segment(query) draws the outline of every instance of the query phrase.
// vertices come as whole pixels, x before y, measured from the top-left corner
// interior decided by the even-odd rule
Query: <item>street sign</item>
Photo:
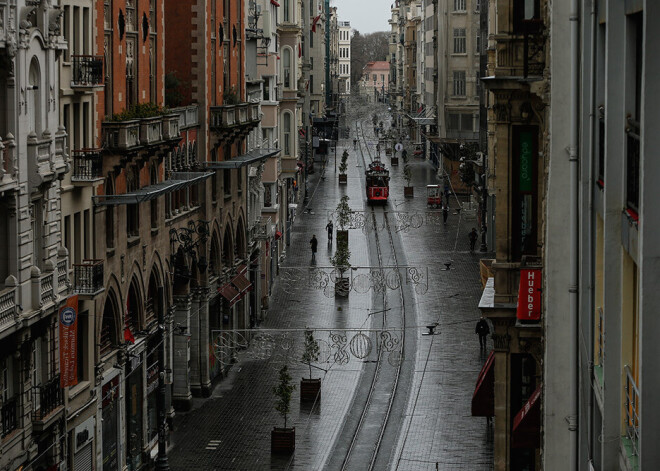
[[[397,152],[401,152],[403,150],[403,146],[402,143],[398,143],[395,145],[395,149]]]

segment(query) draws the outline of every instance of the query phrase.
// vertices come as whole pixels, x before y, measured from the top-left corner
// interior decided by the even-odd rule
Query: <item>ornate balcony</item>
[[[273,236],[273,227],[271,217],[261,217],[255,225],[254,230],[254,239],[259,240],[267,240]]]
[[[40,300],[42,306],[55,301],[55,297],[54,287],[53,283],[54,279],[54,274],[51,272],[41,277],[40,288]]]
[[[2,439],[8,435],[18,427],[18,397],[14,396],[13,398],[7,400],[3,403],[1,408],[2,428]]]
[[[60,387],[60,375],[57,375],[44,384],[32,387],[32,403],[33,409],[32,414],[33,426],[37,432],[44,429],[58,417],[60,412],[63,412],[63,406],[62,391]]]
[[[73,157],[73,172],[71,178],[72,182],[91,182],[97,180],[102,179],[102,162],[101,149],[81,149],[72,151]]]
[[[210,129],[215,135],[219,142],[224,141],[230,143],[236,139],[246,136],[260,122],[259,107],[259,103],[241,103],[236,105],[227,105],[210,107]]]
[[[103,260],[85,260],[80,264],[74,264],[74,292],[80,295],[85,295],[94,296],[104,290],[104,264]]]
[[[522,78],[542,77],[545,66],[545,35],[541,34],[535,34],[522,37],[514,36],[501,37],[497,39],[496,52],[496,75],[507,77],[524,77]]]
[[[18,189],[17,173],[18,171],[18,162],[16,159],[16,143],[12,134],[7,134],[5,139],[0,138],[0,192],[3,192]]]
[[[140,145],[140,120],[129,120],[120,122],[103,122],[102,127],[105,147],[115,150],[128,150],[136,148]]]
[[[13,287],[0,292],[0,327],[4,325],[14,321],[17,315],[16,294],[16,288]]]
[[[73,66],[71,87],[75,89],[91,89],[104,86],[103,63],[103,56],[83,55],[72,55],[71,58]]]

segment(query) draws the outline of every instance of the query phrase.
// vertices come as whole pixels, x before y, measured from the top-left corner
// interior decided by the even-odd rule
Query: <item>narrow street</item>
[[[340,139],[336,150],[337,160],[348,149],[348,185],[339,185],[332,150],[325,167],[318,161],[308,183],[308,205],[300,203],[290,239],[270,300],[268,313],[251,335],[250,346],[236,352],[236,361],[227,377],[218,382],[210,399],[195,399],[193,411],[176,414],[169,466],[175,470],[348,469],[435,470],[492,470],[492,432],[484,418],[470,416],[470,403],[477,376],[485,360],[473,328],[479,318],[478,302],[481,292],[478,261],[484,254],[469,252],[468,232],[477,223],[458,210],[459,200],[452,196],[447,224],[426,206],[426,184],[438,183],[437,172],[427,161],[410,157],[414,198],[403,198],[403,161],[394,168],[381,148],[380,157],[390,171],[390,196],[386,207],[369,207],[365,197],[364,168],[377,151],[371,118],[375,112],[389,130],[390,117],[385,104],[348,105],[349,139]],[[325,227],[343,194],[350,196],[349,205],[363,225],[349,231],[353,286],[348,297],[338,297],[324,284],[334,271],[330,261],[336,245],[328,243]],[[273,391],[280,365],[287,363],[295,386],[287,426],[296,428],[296,450],[291,456],[270,455],[270,429],[283,426],[283,420],[275,409]],[[322,379],[321,399],[312,405],[301,404],[299,379],[309,376],[309,368],[299,360],[304,329],[311,329],[321,348],[321,357],[311,376]],[[309,241],[316,234],[320,248],[312,265]],[[427,325],[436,324],[435,335],[428,335]],[[353,137],[359,136],[359,149],[353,149]],[[378,283],[374,272],[380,273],[385,280]]]

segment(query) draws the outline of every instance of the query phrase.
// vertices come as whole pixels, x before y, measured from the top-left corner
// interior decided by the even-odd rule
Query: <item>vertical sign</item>
[[[517,318],[521,320],[540,320],[541,310],[541,269],[520,269],[520,281],[518,297],[517,314]]]
[[[77,336],[78,296],[76,295],[68,298],[65,306],[60,309],[59,314],[60,361],[61,377],[61,388],[77,385]]]

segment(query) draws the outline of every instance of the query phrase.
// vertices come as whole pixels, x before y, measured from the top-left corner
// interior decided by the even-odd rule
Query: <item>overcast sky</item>
[[[391,6],[394,0],[331,0],[329,5],[337,7],[338,17],[339,21],[350,21],[352,29],[357,29],[362,34],[380,31],[391,31],[388,21],[391,16]]]

